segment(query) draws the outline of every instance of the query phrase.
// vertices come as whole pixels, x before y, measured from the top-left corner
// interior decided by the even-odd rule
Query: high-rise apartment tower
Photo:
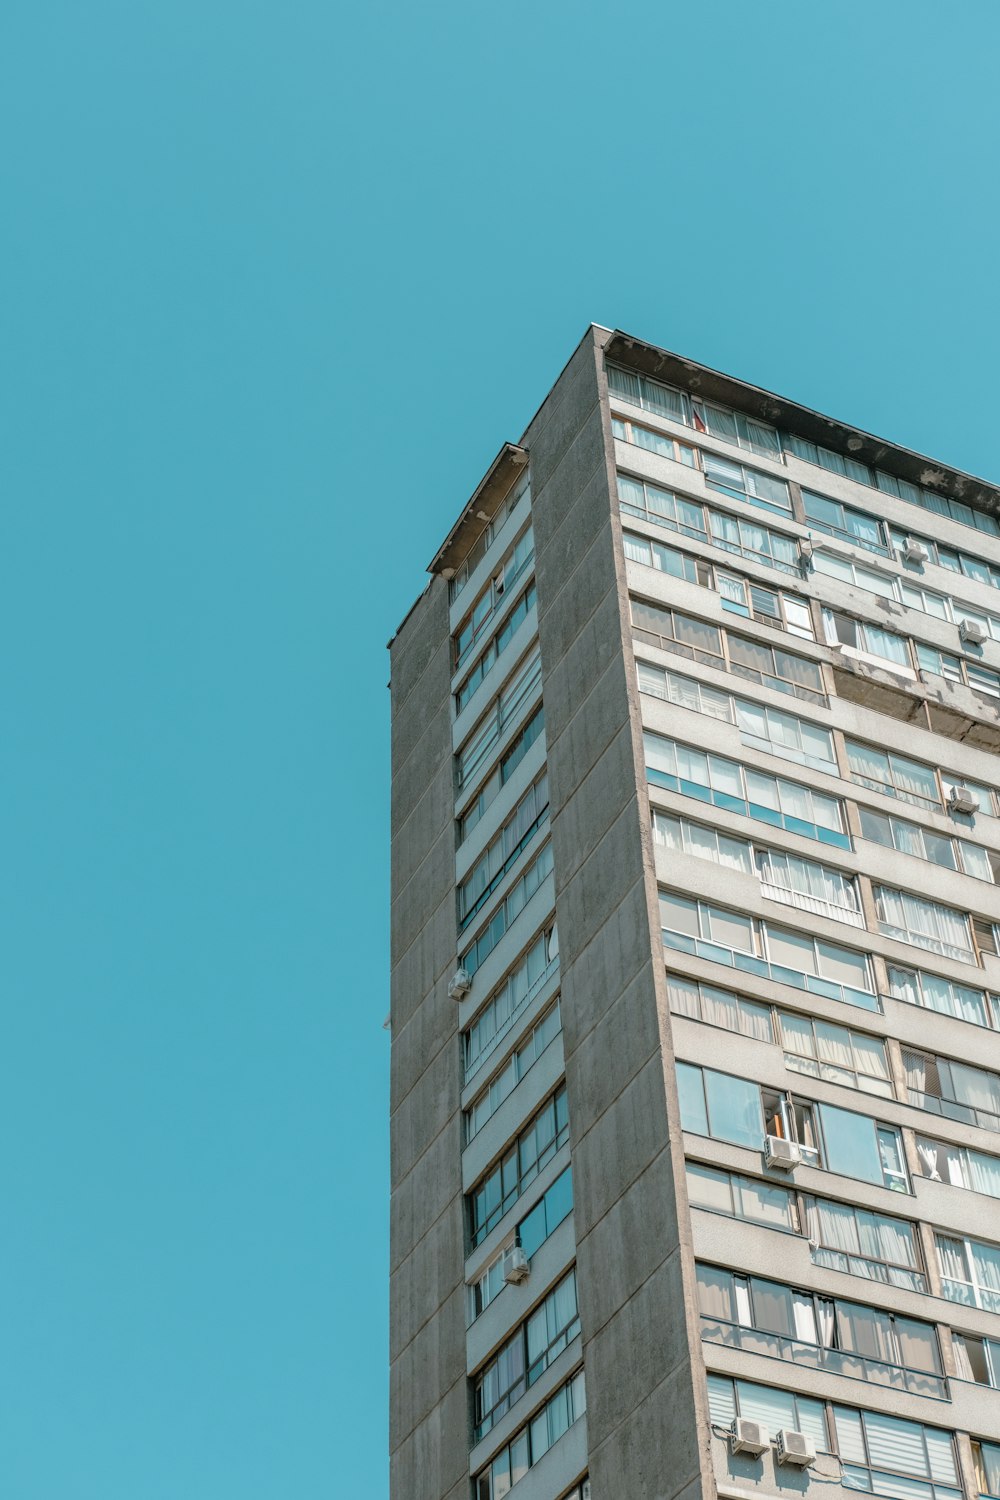
[[[999,492],[974,478],[621,333],[591,327],[520,441],[503,447],[432,562],[430,583],[393,639],[391,1500],[737,1500],[864,1491],[901,1500],[1000,1498],[1000,505]]]

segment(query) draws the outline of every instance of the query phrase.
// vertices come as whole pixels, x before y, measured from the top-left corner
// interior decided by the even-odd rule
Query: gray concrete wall
[[[591,329],[529,429],[538,592],[561,959],[563,1019],[575,1188],[578,1277],[588,1402],[589,1465],[595,1496],[658,1500],[712,1493],[711,1462],[693,1285],[693,1258],[684,1195],[683,1154],[672,1079],[673,1065],[658,928],[637,697],[627,665],[632,651],[623,625],[624,575],[613,476],[613,452],[600,348],[604,333]]]
[[[455,863],[447,584],[435,578],[392,645],[392,966],[390,1376],[390,1496],[395,1500],[468,1500],[469,1401],[465,1362],[464,1229],[460,1164],[462,1147],[456,1005],[446,991],[456,960]]]

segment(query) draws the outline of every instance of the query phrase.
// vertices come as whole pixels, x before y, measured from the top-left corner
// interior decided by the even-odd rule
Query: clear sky
[[[621,327],[998,481],[997,96],[1000,6],[989,3],[572,3],[338,5],[324,0],[6,0],[0,15],[0,475],[2,479],[2,1036],[0,1046],[0,1491],[13,1500],[385,1500],[387,1420],[388,714],[386,641],[423,584],[425,564],[504,438],[517,438],[589,321]]]

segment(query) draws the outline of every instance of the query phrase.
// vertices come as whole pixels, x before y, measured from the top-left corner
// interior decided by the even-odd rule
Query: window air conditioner
[[[527,1280],[530,1274],[530,1262],[525,1252],[521,1246],[515,1244],[506,1254],[504,1258],[503,1272],[505,1284],[518,1285]]]
[[[758,1457],[770,1448],[769,1430],[763,1424],[743,1418],[738,1417],[733,1420],[730,1430],[729,1438],[731,1450],[734,1454],[742,1453]]]
[[[458,967],[448,986],[448,997],[460,1002],[470,991],[472,983],[471,977],[465,967]]]
[[[966,814],[973,814],[979,810],[979,801],[967,787],[960,785],[953,785],[950,790],[947,804],[950,811]]]
[[[928,549],[918,540],[908,537],[902,548],[902,556],[905,561],[916,564],[922,564],[928,561],[929,557]]]
[[[811,1440],[804,1433],[782,1428],[777,1434],[777,1463],[808,1467],[816,1462],[816,1449]]]
[[[801,1148],[797,1142],[774,1136],[767,1135],[765,1145],[764,1156],[765,1166],[786,1170],[791,1170],[802,1162]]]
[[[982,625],[975,621],[964,618],[960,620],[959,629],[960,638],[963,642],[971,644],[982,644],[987,638],[987,631]]]

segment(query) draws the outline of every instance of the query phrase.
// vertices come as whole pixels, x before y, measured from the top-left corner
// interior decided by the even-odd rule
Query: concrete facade
[[[393,1499],[656,1500],[863,1488],[908,1500],[955,1500],[1000,1492],[1000,797],[1000,499],[991,486],[617,332],[590,328],[519,443],[503,447],[430,567],[431,582],[391,642],[393,735],[392,978],[391,1492]],[[729,1429],[740,1418],[769,1428],[763,1454],[737,1453]],[[816,1453],[808,1467],[781,1461],[778,1429],[800,1432]]]

